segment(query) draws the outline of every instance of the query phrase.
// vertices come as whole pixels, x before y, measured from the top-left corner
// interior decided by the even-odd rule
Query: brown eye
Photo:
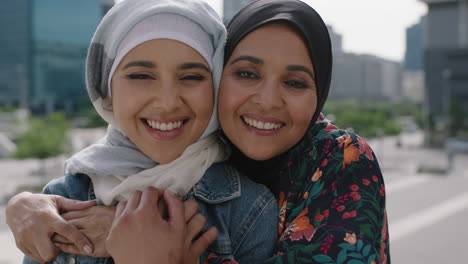
[[[244,79],[258,79],[258,76],[252,72],[248,71],[238,71],[234,74],[238,77]]]
[[[290,87],[300,89],[308,88],[309,87],[305,82],[294,80],[288,80],[283,82],[285,83],[285,84]]]
[[[186,75],[181,78],[181,80],[196,81],[202,81],[206,79],[206,77],[198,74],[192,74],[190,75]]]
[[[133,80],[141,80],[154,79],[153,77],[147,74],[131,74],[127,75],[127,78]]]

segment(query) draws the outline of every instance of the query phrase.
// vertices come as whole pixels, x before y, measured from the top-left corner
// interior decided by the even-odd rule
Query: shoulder
[[[244,200],[249,198],[253,193],[256,196],[269,196],[274,198],[268,188],[263,185],[254,182],[241,173],[233,167],[224,162],[213,164],[205,173],[201,180],[194,186],[193,191],[195,197],[205,202],[213,204],[220,203],[236,199]]]
[[[90,178],[84,174],[67,174],[63,176],[52,180],[43,188],[43,193],[50,194],[54,194],[62,196],[67,198],[81,200],[88,200],[89,198],[90,191],[92,191],[92,186]]]

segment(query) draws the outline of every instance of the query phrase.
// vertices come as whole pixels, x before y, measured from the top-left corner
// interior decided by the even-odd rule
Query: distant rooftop
[[[428,4],[432,4],[447,3],[460,2],[464,1],[468,1],[468,0],[420,0],[418,1],[424,2]]]

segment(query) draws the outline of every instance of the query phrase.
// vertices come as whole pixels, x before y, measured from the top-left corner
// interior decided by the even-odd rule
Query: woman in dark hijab
[[[228,38],[225,50],[225,66],[221,86],[218,111],[223,131],[235,149],[230,161],[251,178],[268,186],[276,195],[280,209],[278,234],[279,238],[274,256],[264,263],[390,263],[385,204],[385,188],[379,165],[371,148],[360,136],[340,129],[325,118],[321,112],[326,100],[330,86],[332,67],[331,43],[326,25],[313,8],[298,0],[259,0],[241,10],[228,25]]]
[[[309,6],[297,0],[259,0],[240,11],[228,26],[228,37],[225,55],[225,66],[219,94],[219,117],[226,139],[232,143],[233,153],[230,160],[233,165],[251,178],[269,187],[276,196],[279,206],[278,241],[273,256],[264,263],[390,263],[385,205],[385,189],[381,172],[373,151],[363,139],[332,124],[321,112],[326,101],[330,85],[332,64],[331,43],[326,26],[318,14]],[[211,254],[205,263],[236,263]]]

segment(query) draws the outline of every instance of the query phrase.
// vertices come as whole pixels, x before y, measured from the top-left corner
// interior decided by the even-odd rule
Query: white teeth
[[[250,126],[254,127],[258,129],[265,130],[271,130],[278,129],[283,126],[282,125],[281,123],[275,123],[259,121],[255,120],[242,116],[243,120]]]
[[[164,123],[152,120],[146,120],[147,124],[151,127],[162,131],[170,131],[181,127],[183,123],[183,121],[172,122],[168,123]]]

